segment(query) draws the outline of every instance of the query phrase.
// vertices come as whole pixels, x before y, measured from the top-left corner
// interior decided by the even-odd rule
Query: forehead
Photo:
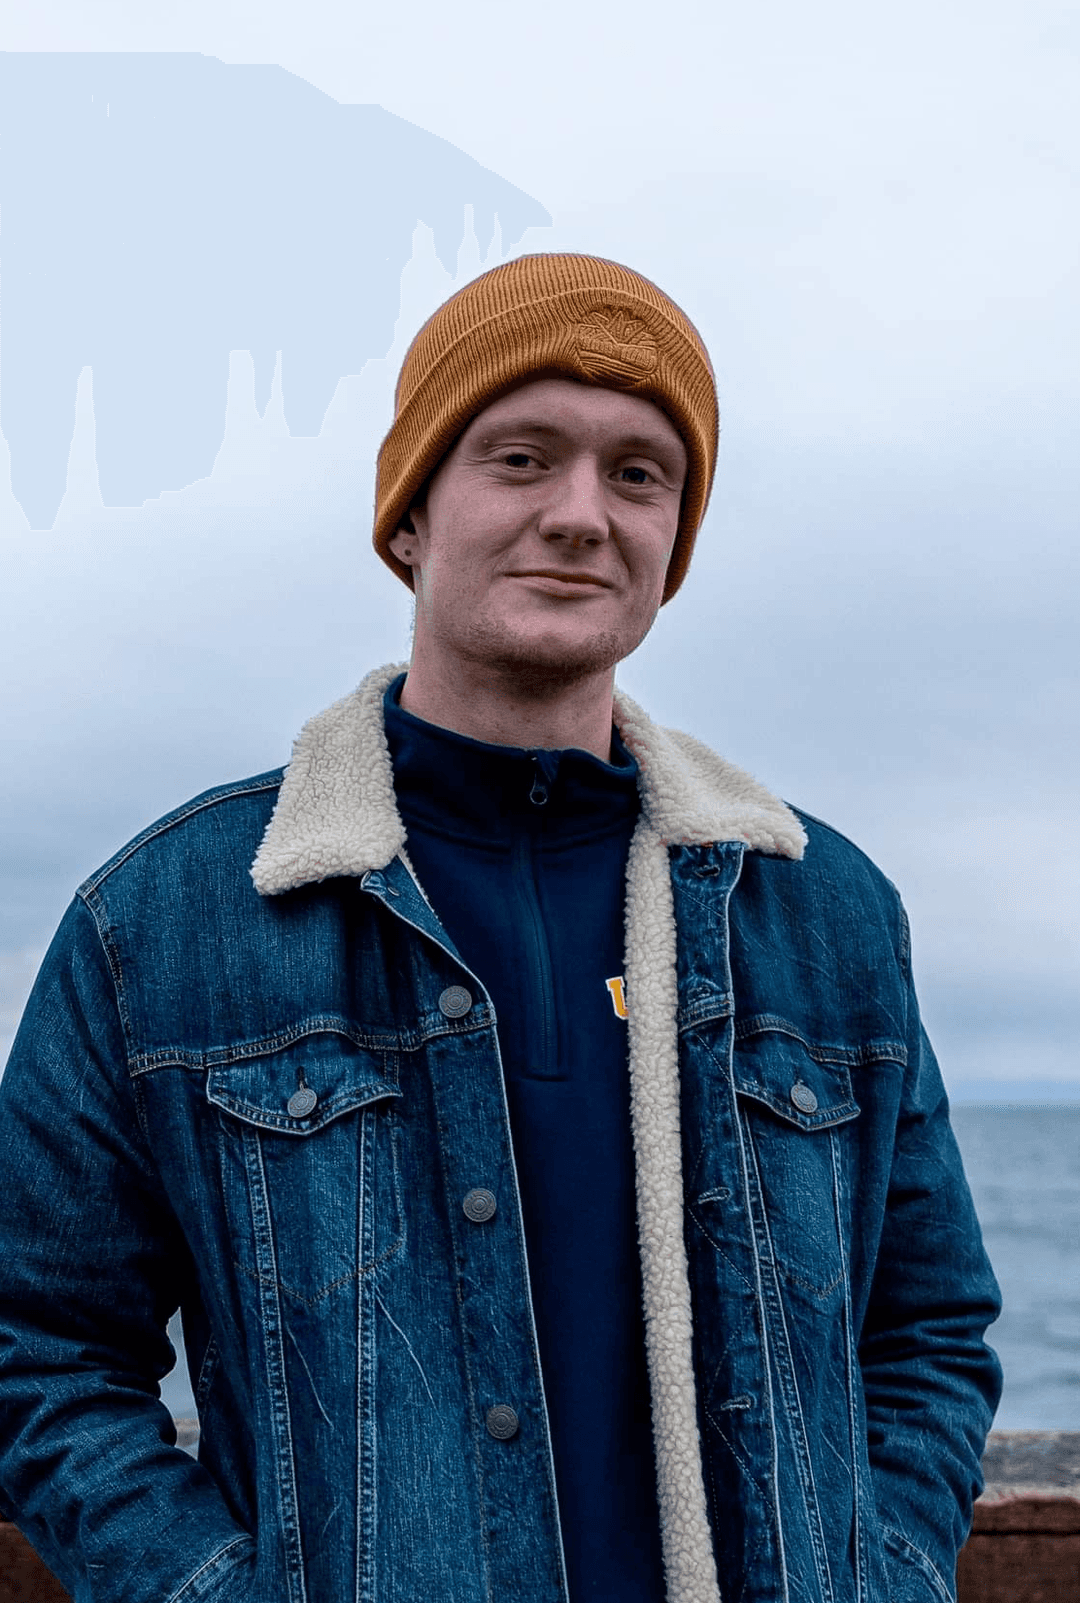
[[[612,438],[684,451],[682,439],[671,420],[657,405],[645,398],[559,376],[545,376],[523,382],[485,407],[465,428],[460,441],[478,442],[488,435],[502,432],[506,428],[529,428],[537,432],[547,432],[573,440],[599,438],[610,444]]]

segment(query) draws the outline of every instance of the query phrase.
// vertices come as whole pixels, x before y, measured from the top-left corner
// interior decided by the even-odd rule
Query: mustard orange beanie
[[[649,280],[615,262],[574,253],[523,256],[483,274],[444,303],[422,327],[407,351],[395,391],[395,418],[378,454],[373,544],[381,559],[412,589],[412,569],[395,558],[388,545],[423,487],[472,418],[497,397],[534,372],[555,373],[639,395],[659,405],[680,433],[688,454],[688,472],[678,532],[667,571],[663,602],[675,595],[685,575],[714,474],[718,439],[718,406],[712,368],[699,334],[677,305]]]

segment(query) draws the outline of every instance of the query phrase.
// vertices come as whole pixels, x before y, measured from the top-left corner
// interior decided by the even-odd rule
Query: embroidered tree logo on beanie
[[[593,309],[571,330],[575,361],[587,378],[617,388],[631,388],[641,383],[656,369],[659,348],[643,320],[611,307]]]

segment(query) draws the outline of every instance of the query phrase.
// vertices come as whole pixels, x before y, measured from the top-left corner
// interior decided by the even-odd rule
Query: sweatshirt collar
[[[566,845],[595,838],[615,827],[632,826],[641,805],[637,787],[638,763],[612,728],[612,763],[580,748],[553,749],[522,748],[482,742],[421,719],[399,704],[404,673],[389,684],[383,698],[384,726],[393,769],[396,803],[408,827],[427,829],[448,838],[505,845],[525,831],[542,834],[545,842]]]
[[[308,722],[296,740],[275,807],[250,871],[258,892],[267,896],[340,875],[356,876],[385,867],[405,848],[406,831],[395,793],[394,771],[385,723],[384,696],[388,687],[408,670],[400,663],[373,669],[356,690]],[[627,696],[615,690],[613,720],[626,752],[637,763],[637,787],[644,819],[665,844],[708,844],[739,840],[752,849],[799,860],[807,837],[793,812],[757,782],[690,735],[658,726]]]

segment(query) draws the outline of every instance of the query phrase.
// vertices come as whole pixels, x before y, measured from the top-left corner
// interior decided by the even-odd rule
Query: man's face
[[[656,616],[678,524],[688,454],[667,416],[646,399],[557,377],[544,377],[524,384],[492,403],[472,421],[430,480],[425,502],[409,512],[414,531],[399,530],[390,543],[395,554],[413,566],[416,600],[415,649],[446,673],[457,663],[511,677],[520,691],[541,691],[612,669],[641,642]]]

